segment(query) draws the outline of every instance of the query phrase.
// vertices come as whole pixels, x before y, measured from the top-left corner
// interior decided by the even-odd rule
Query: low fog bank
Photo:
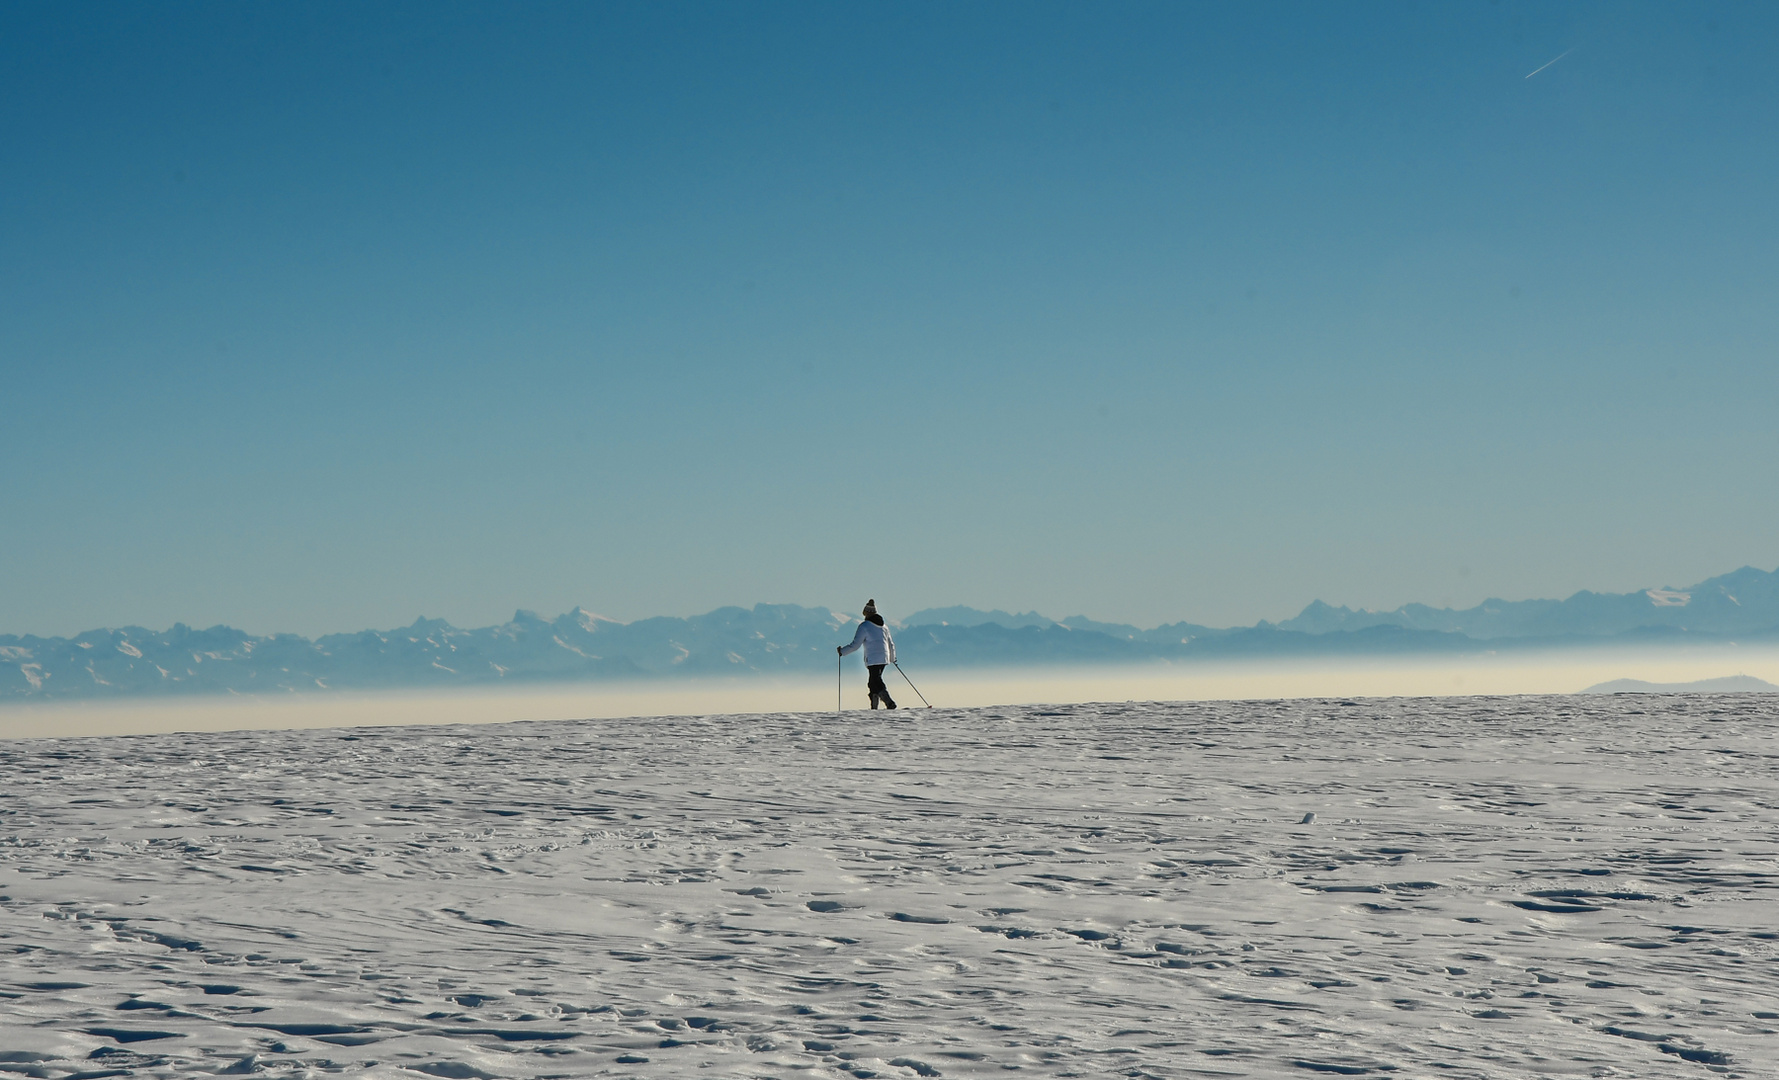
[[[927,699],[940,708],[1106,701],[1188,701],[1358,697],[1570,694],[1619,678],[1671,684],[1743,674],[1779,684],[1779,647],[1700,646],[1681,649],[1558,650],[1488,656],[1275,659],[1055,668],[909,670]],[[835,711],[836,685],[832,670],[825,676],[675,679],[428,691],[172,698],[0,705],[0,738],[20,738],[432,724],[477,724],[535,720]],[[844,670],[840,698],[847,710],[866,708],[863,672],[851,661]],[[920,708],[920,698],[892,667],[886,675],[901,706]]]

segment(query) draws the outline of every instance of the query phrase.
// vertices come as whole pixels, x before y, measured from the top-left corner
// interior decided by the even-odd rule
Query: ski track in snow
[[[1779,700],[1752,695],[1133,704],[0,741],[0,1074],[52,1077],[355,1073],[399,1077],[983,1077],[1019,1070],[1039,1076],[1754,1077],[1779,1075],[1779,750],[1772,741]]]

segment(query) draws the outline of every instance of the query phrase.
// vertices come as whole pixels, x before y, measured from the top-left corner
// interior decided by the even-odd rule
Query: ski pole
[[[898,662],[891,661],[901,675],[902,674],[905,680],[914,691],[920,698],[925,706],[930,709],[932,706],[925,698],[900,667]]]
[[[837,656],[837,713],[843,711],[842,700],[842,674],[843,658]]]

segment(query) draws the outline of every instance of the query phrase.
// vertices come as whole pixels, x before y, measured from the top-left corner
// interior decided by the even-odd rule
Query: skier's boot
[[[883,699],[888,709],[893,710],[898,708],[895,702],[886,695],[884,695]]]

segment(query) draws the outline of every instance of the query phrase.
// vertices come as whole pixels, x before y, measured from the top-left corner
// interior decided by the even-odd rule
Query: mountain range
[[[1627,694],[1708,693],[1718,694],[1731,693],[1779,693],[1779,686],[1752,676],[1739,675],[1679,683],[1653,683],[1641,680],[1625,678],[1597,684],[1579,692],[1594,695]]]
[[[836,644],[849,640],[855,619],[824,608],[761,604],[751,608],[727,607],[689,618],[659,617],[624,623],[577,608],[552,620],[521,610],[506,624],[469,630],[424,617],[401,629],[303,637],[291,634],[256,636],[221,625],[201,630],[178,624],[163,632],[134,627],[88,631],[70,638],[0,635],[0,701],[195,693],[273,693],[336,689],[431,688],[522,682],[554,682],[732,674],[808,673],[831,666]],[[1238,628],[1213,628],[1181,621],[1145,630],[1131,625],[954,607],[920,610],[893,624],[901,658],[924,667],[1094,664],[1291,655],[1341,656],[1493,650],[1623,642],[1738,640],[1779,642],[1779,573],[1747,567],[1685,588],[1662,587],[1621,594],[1578,593],[1565,600],[1486,601],[1464,611],[1413,604],[1381,613],[1313,602],[1293,619]]]

